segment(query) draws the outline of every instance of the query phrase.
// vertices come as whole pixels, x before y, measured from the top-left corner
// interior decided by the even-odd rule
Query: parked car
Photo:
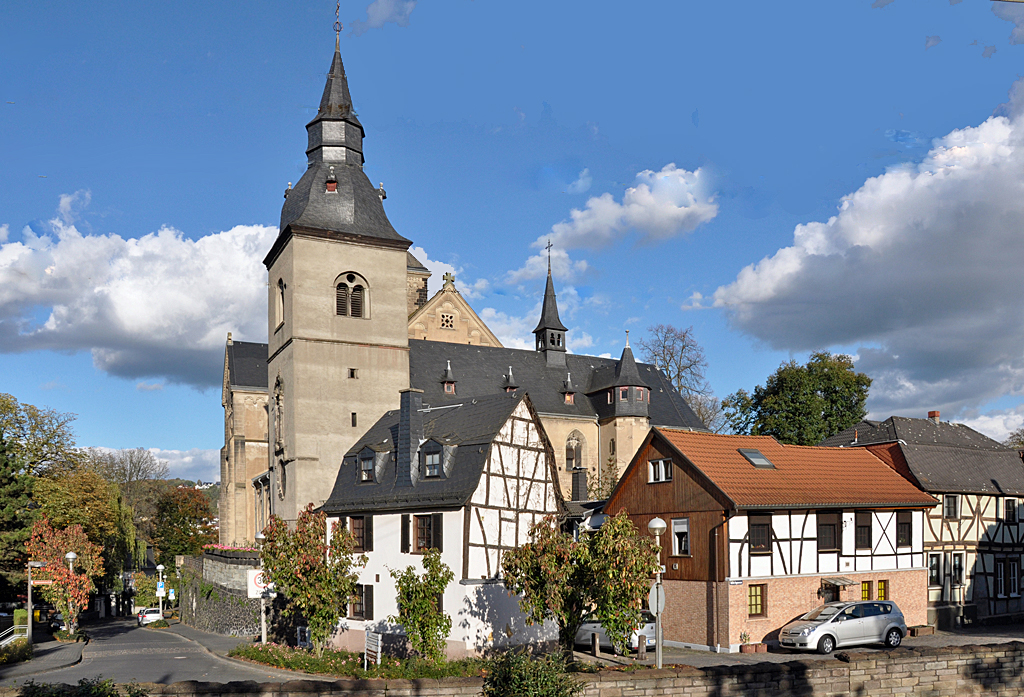
[[[139,612],[137,618],[139,627],[163,619],[159,608],[146,608]]]
[[[597,633],[599,645],[602,649],[606,648],[617,653],[623,653],[627,650],[638,650],[639,635],[645,635],[647,647],[655,647],[655,616],[644,609],[641,620],[642,624],[639,629],[630,634],[628,647],[614,646],[602,625],[599,618],[594,615],[588,615],[575,636],[575,644],[580,645],[591,646],[591,634]]]
[[[780,630],[780,645],[784,647],[817,651],[823,654],[830,654],[835,648],[870,643],[884,643],[887,648],[897,648],[907,632],[904,616],[895,603],[888,601],[862,601],[858,602],[834,602],[823,605],[807,613],[797,620],[786,625]]]

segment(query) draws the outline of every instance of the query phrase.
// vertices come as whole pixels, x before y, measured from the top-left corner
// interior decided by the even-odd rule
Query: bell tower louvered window
[[[368,286],[364,278],[354,272],[348,272],[338,277],[335,282],[335,312],[338,317],[369,318],[369,297]]]

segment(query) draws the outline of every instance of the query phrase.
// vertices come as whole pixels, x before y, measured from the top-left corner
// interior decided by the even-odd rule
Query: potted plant
[[[740,633],[740,653],[752,653],[756,651],[755,645],[750,642],[750,633],[745,631]]]

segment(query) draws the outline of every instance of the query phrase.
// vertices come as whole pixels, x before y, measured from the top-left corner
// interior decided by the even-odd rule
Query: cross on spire
[[[550,275],[551,269],[551,250],[553,246],[549,238],[548,242],[545,248],[546,248],[548,255],[548,271]]]

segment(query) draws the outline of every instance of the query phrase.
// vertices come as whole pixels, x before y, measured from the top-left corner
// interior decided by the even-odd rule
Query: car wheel
[[[902,638],[901,632],[897,629],[893,628],[886,633],[885,642],[886,647],[891,649],[896,648],[901,644]]]
[[[831,654],[835,647],[835,642],[834,638],[828,635],[822,637],[818,644],[818,652],[824,655]]]

